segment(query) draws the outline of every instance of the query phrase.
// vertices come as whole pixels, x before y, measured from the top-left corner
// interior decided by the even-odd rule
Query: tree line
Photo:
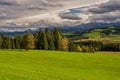
[[[21,36],[8,36],[0,35],[0,49],[24,49],[28,50],[30,49],[47,50],[54,50],[61,51],[78,52],[92,52],[94,53],[96,51],[120,51],[120,44],[103,44],[100,42],[93,42],[95,41],[88,42],[74,43],[66,37],[61,35],[63,34],[61,32],[58,28],[52,29],[54,30],[49,30],[47,27],[44,31],[40,30],[34,33],[35,34],[27,33]]]
[[[116,42],[109,43],[108,41],[108,43],[104,43],[104,40],[103,42],[101,41],[91,41],[87,40],[89,41],[80,42],[76,42],[75,44],[80,46],[81,47],[83,52],[89,52],[102,51],[120,51],[120,43]]]
[[[54,29],[50,31],[47,27],[45,30],[46,31],[43,31],[41,30],[33,34],[29,33],[24,34],[26,35],[20,36],[8,36],[0,35],[0,49],[25,49],[27,50],[32,49],[47,50],[51,50],[66,51],[75,51],[75,46],[71,41],[70,43],[69,39],[63,36],[62,35],[61,31],[57,28]]]

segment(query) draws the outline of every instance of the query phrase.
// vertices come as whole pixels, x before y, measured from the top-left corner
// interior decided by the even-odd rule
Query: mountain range
[[[80,24],[82,25],[72,26],[52,26],[46,27],[42,27],[38,29],[32,30],[33,29],[28,29],[24,31],[20,31],[8,32],[0,31],[1,34],[10,35],[12,36],[25,34],[26,32],[35,33],[36,31],[43,30],[46,28],[49,28],[51,30],[55,28],[56,27],[60,29],[63,33],[71,32],[80,31],[85,31],[91,29],[104,27],[113,26],[120,26],[120,23],[106,23],[98,22],[94,22],[94,23]]]

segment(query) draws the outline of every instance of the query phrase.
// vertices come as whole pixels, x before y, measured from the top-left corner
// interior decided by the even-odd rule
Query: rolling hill
[[[91,29],[84,31],[79,31],[71,33],[69,33],[63,34],[66,36],[70,38],[70,39],[77,40],[81,40],[79,39],[86,40],[98,40],[96,41],[101,40],[105,41],[103,40],[115,41],[119,41],[120,39],[120,27],[118,26],[107,26],[109,27],[97,28]]]
[[[119,53],[115,52],[97,52],[96,54],[86,53],[86,54],[71,52],[72,53],[68,52],[52,51],[47,51],[33,50],[29,51],[21,50],[0,50],[0,80],[120,80],[120,58]]]

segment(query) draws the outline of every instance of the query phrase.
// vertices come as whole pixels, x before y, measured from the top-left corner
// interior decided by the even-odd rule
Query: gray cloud
[[[18,1],[11,0],[0,0],[0,5],[5,6],[16,6],[21,5],[16,2]]]
[[[0,19],[5,19],[7,15],[5,14],[0,14]]]
[[[115,11],[120,11],[120,0],[111,0],[106,3],[101,4],[98,8],[94,8],[88,9],[88,12],[95,13],[95,14],[104,13]]]
[[[45,8],[40,6],[34,5],[32,5],[27,9],[32,10],[49,10]]]
[[[106,22],[111,23],[118,22],[120,19],[120,0],[110,0],[110,1],[103,3],[99,5],[97,6],[99,7],[90,8],[87,10],[85,11],[90,14],[92,15],[90,15],[88,20],[91,22]]]
[[[47,0],[43,1],[42,5],[44,6],[53,7],[63,7],[63,5],[58,3],[53,3],[49,1],[45,1]]]
[[[40,23],[39,26],[40,28],[41,26],[41,24],[46,26],[47,25],[71,25],[82,24],[82,23],[87,21],[88,19],[89,14],[87,15],[81,12],[83,14],[78,14],[80,13],[73,15],[72,13],[76,12],[76,10],[71,11],[70,14],[61,14],[61,12],[64,12],[69,9],[78,7],[78,6],[91,5],[91,4],[104,1],[105,0],[0,0],[0,30],[2,26],[7,26],[11,28],[11,30],[14,25],[17,27],[21,27],[25,25],[28,25],[27,27],[29,28],[29,24],[35,23],[34,24]],[[94,18],[90,18],[91,22],[93,19]],[[34,27],[36,26],[31,26]],[[4,30],[3,27],[2,29]]]
[[[89,17],[90,20],[94,22],[97,21],[111,22],[115,22],[116,20],[120,19],[120,11],[116,11],[118,12],[112,12],[101,14],[93,14],[93,16]]]
[[[59,14],[59,16],[63,19],[76,20],[80,20],[83,19],[79,17],[79,16],[71,14]]]

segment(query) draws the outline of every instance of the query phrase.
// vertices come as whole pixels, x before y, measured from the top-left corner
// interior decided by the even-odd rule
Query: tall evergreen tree
[[[22,45],[23,41],[23,36],[16,36],[14,39],[16,49],[23,49],[25,47]]]
[[[43,32],[41,30],[36,34],[36,37],[34,34],[36,42],[35,44],[36,46],[36,49],[42,49],[42,36]]]
[[[1,34],[0,37],[0,49],[2,49],[3,38]]]
[[[41,32],[40,36],[38,40],[38,48],[39,46],[38,50],[39,49],[47,50],[48,48],[48,43],[47,38],[45,33]]]
[[[50,33],[48,28],[46,28],[45,31],[45,33],[47,36],[51,34],[48,33]]]
[[[55,50],[55,47],[54,42],[52,38],[52,37],[49,36],[47,39],[48,39],[48,49],[51,50]]]
[[[56,28],[53,30],[54,42],[56,50],[61,50],[61,46],[60,48],[62,38],[61,31],[60,33],[59,29]]]
[[[51,50],[55,50],[54,42],[53,39],[52,34],[47,27],[45,30],[46,38],[47,36],[48,45],[48,49]]]
[[[16,49],[15,43],[15,39],[11,39],[12,49]]]
[[[9,49],[9,38],[4,36],[3,37],[2,48],[5,49]]]
[[[47,37],[45,33],[41,34],[43,35],[43,48],[44,50],[48,50],[48,44]]]
[[[34,33],[34,39],[35,45],[35,49],[38,49],[39,45],[38,44],[38,40],[40,35],[39,32],[35,32],[37,33]]]
[[[7,41],[8,39],[8,49],[12,49],[12,38],[10,37],[8,37]]]

